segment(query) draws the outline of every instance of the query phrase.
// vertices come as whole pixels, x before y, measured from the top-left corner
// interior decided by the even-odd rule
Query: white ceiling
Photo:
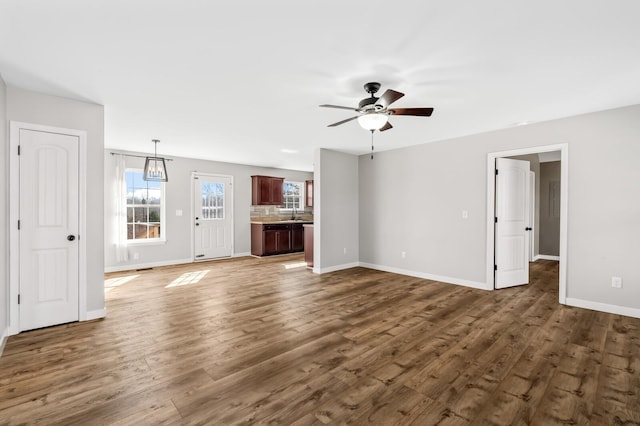
[[[354,106],[367,95],[361,86],[368,81],[381,81],[383,89],[392,88],[407,94],[394,107],[435,107],[433,117],[392,117],[393,130],[375,134],[375,150],[384,150],[504,128],[523,122],[534,122],[640,103],[640,2],[636,0],[550,0],[384,1],[290,0],[217,2],[204,0],[0,0],[0,73],[8,85],[105,105],[105,147],[145,152],[153,151],[152,138],[160,139],[159,154],[312,171],[314,149],[321,147],[362,154],[369,151],[370,135],[354,121],[332,129],[325,125],[351,116],[349,111],[318,108],[324,103]]]

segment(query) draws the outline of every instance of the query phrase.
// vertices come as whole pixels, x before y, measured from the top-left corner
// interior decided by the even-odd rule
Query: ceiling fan
[[[391,129],[393,127],[388,120],[389,116],[394,115],[423,116],[430,116],[433,112],[434,108],[388,108],[393,103],[405,95],[403,93],[388,89],[379,98],[374,96],[382,85],[377,82],[369,82],[364,85],[365,91],[370,94],[370,97],[362,99],[359,103],[357,108],[325,104],[319,106],[321,107],[343,109],[355,111],[360,114],[344,120],[328,125],[328,127],[334,127],[356,119],[363,128],[372,132],[376,130],[383,131]]]

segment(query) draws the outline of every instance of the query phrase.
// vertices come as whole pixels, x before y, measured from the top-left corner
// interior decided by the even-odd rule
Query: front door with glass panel
[[[201,174],[194,174],[193,178],[194,202],[194,260],[201,260],[225,257],[230,257],[232,253],[232,236],[233,222],[232,207],[233,203],[232,184],[232,177],[224,176]]]

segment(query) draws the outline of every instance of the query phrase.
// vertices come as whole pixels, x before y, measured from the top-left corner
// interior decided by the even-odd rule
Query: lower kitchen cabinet
[[[304,230],[303,225],[299,223],[294,223],[296,224],[291,224],[291,234],[292,252],[299,252],[304,251]]]
[[[303,223],[267,224],[251,223],[251,254],[257,256],[263,256],[304,251],[304,232]]]
[[[277,254],[290,252],[291,247],[290,231],[287,226],[285,230],[277,228],[286,225],[277,225],[272,229],[263,229],[263,235],[264,247],[263,254]],[[265,228],[269,228],[273,226],[265,226]]]

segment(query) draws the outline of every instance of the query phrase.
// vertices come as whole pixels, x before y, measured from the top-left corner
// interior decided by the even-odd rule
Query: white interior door
[[[535,261],[535,236],[536,228],[535,224],[536,208],[535,176],[535,172],[531,171],[529,173],[529,224],[528,226],[530,230],[527,234],[529,239],[529,261],[531,262]]]
[[[19,138],[20,149],[19,164],[19,221],[20,225],[19,238],[19,313],[21,331],[79,320],[79,246],[78,241],[79,219],[79,136],[20,129]]]
[[[194,174],[193,180],[194,200],[194,254],[195,260],[201,260],[224,257],[230,257],[232,253],[233,206],[232,178],[228,176],[222,176],[202,174]]]
[[[529,176],[530,165],[528,161],[496,158],[496,168],[498,172],[496,176],[496,200],[495,247],[495,289],[525,284],[528,284],[529,276]]]

